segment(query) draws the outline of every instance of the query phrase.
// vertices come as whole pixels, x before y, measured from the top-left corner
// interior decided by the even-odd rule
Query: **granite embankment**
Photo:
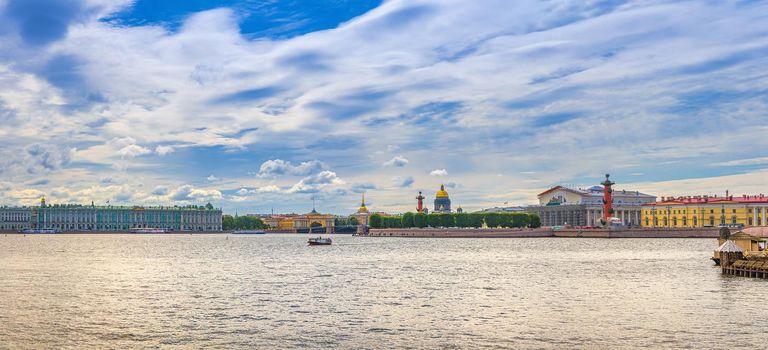
[[[554,230],[550,228],[528,229],[453,229],[414,228],[410,229],[371,229],[368,236],[375,237],[396,237],[435,238],[512,238],[545,237],[582,238],[717,238],[719,234],[719,228],[639,228],[616,230],[594,229],[566,229]]]
[[[371,229],[368,236],[379,237],[413,237],[456,238],[509,238],[516,237],[520,238],[525,237],[553,237],[552,230],[548,228],[532,229],[448,229],[423,228],[413,228],[409,229]]]

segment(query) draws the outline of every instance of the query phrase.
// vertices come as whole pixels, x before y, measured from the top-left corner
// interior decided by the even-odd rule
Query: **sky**
[[[445,185],[454,204],[467,210],[536,203],[536,194],[556,184],[591,187],[609,172],[617,187],[660,196],[768,192],[768,1],[466,0],[260,0],[0,0],[0,205],[32,205],[45,196],[49,203],[97,203],[153,205],[213,204],[228,213],[310,212],[314,197],[318,211],[342,214],[355,212],[364,191],[370,210],[396,213],[414,210],[418,190],[431,202],[441,183]]]

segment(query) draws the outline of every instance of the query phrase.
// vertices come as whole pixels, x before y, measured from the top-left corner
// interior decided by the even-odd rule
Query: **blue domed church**
[[[440,190],[436,193],[436,197],[434,201],[434,213],[451,213],[451,201],[448,194],[445,190],[444,185],[441,184]]]

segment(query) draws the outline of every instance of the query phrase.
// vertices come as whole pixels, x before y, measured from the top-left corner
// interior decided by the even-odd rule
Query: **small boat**
[[[235,230],[237,231],[233,231],[232,234],[266,234],[266,231],[262,230]]]
[[[311,245],[331,245],[332,243],[332,239],[330,238],[324,238],[319,237],[315,238],[311,238],[308,240],[308,244]]]
[[[165,229],[159,228],[135,228],[128,231],[131,233],[149,234],[158,233],[167,233],[170,231]]]
[[[22,230],[22,233],[27,234],[27,233],[36,234],[49,234],[60,233],[61,231],[57,229],[42,228],[40,229],[26,229]]]

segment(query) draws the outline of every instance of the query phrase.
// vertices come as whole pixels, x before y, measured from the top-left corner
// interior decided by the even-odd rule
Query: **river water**
[[[719,348],[723,347],[766,348],[768,341],[768,280],[722,276],[709,259],[717,241],[713,239],[443,239],[334,237],[334,246],[307,247],[305,235],[4,235],[0,237],[0,348],[325,348]]]

